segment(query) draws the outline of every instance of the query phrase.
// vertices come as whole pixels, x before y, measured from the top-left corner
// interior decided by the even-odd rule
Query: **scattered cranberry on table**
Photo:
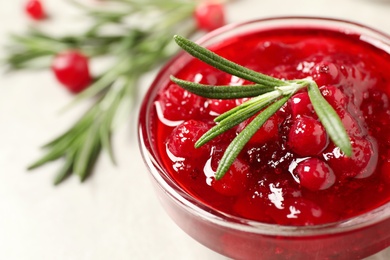
[[[26,12],[32,19],[37,20],[42,20],[46,18],[46,13],[43,6],[42,2],[39,0],[29,0],[26,2],[25,9]]]
[[[83,90],[90,84],[92,80],[89,69],[88,58],[83,54],[75,50],[71,50],[60,53],[54,57],[51,68],[55,75],[58,81],[64,85],[67,89],[74,93],[77,93]]]
[[[197,25],[198,29],[204,30],[207,31],[211,31],[216,29],[225,25],[225,20],[224,7],[222,3],[217,3],[214,1],[208,1],[201,3],[196,7],[194,15]]]

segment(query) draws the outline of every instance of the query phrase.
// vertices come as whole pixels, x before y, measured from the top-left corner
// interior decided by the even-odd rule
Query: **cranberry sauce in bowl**
[[[194,148],[195,142],[215,124],[214,117],[242,103],[247,99],[216,100],[204,98],[188,92],[169,80],[171,74],[178,78],[208,85],[246,85],[250,82],[220,71],[183,53],[178,56],[161,71],[144,100],[140,116],[140,138],[141,148],[163,204],[172,217],[186,232],[210,248],[235,259],[319,259],[330,258],[345,259],[362,258],[377,252],[390,245],[390,201],[390,42],[389,37],[366,27],[344,21],[313,18],[279,18],[254,21],[223,28],[206,37],[201,43],[219,55],[248,68],[281,79],[288,80],[310,78],[316,82],[323,96],[338,114],[350,138],[353,154],[348,158],[330,139],[313,108],[306,89],[297,93],[258,130],[245,146],[225,175],[219,180],[215,180],[214,174],[225,149],[252,119],[248,119],[199,148]]]

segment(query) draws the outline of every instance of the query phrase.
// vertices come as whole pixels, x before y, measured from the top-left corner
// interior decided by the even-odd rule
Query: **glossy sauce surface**
[[[357,35],[322,29],[287,28],[252,33],[234,38],[212,47],[213,51],[226,58],[249,68],[278,78],[293,79],[312,77],[317,83],[323,95],[338,113],[351,139],[354,155],[348,158],[332,143],[315,114],[305,91],[298,93],[259,130],[245,147],[227,174],[219,182],[214,179],[213,174],[224,151],[230,142],[249,122],[244,122],[198,149],[193,147],[195,141],[213,125],[215,117],[245,100],[209,100],[187,92],[172,83],[162,89],[155,102],[156,110],[152,115],[155,140],[161,159],[173,178],[190,194],[211,207],[230,214],[263,222],[285,225],[311,225],[332,222],[362,214],[389,201],[390,197],[390,54],[365,42]],[[197,60],[192,60],[180,70],[176,77],[205,84],[222,85],[238,85],[251,83],[219,71]]]

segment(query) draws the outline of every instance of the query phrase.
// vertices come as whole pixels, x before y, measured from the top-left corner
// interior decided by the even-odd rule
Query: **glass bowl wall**
[[[228,215],[213,209],[195,199],[186,192],[172,179],[162,163],[156,148],[156,139],[152,130],[153,126],[154,101],[160,89],[168,83],[170,75],[180,70],[191,58],[188,54],[180,53],[162,68],[146,94],[141,107],[139,119],[139,143],[142,154],[158,196],[165,209],[174,221],[187,233],[201,243],[213,250],[234,259],[360,259],[376,253],[390,245],[390,203],[365,214],[351,219],[329,224],[314,226],[297,227],[266,224]],[[390,53],[390,37],[380,32],[362,25],[346,21],[323,18],[301,17],[282,17],[251,21],[238,24],[228,25],[204,36],[198,43],[204,46],[209,46],[229,38],[242,34],[255,31],[289,27],[320,28],[338,30],[344,33],[356,33],[361,35],[361,39]]]

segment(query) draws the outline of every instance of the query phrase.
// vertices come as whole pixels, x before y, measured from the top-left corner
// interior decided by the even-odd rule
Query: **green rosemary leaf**
[[[274,87],[266,86],[260,84],[248,85],[236,86],[226,85],[222,85],[218,86],[201,84],[183,80],[177,78],[171,75],[171,80],[175,83],[188,91],[200,96],[208,98],[217,99],[230,99],[250,97],[254,97],[274,90]]]
[[[233,119],[232,120],[217,124],[200,137],[195,144],[195,148],[199,148],[200,147],[211,140],[230,129],[255,114],[250,114],[252,115],[243,116]]]
[[[102,77],[95,81],[87,88],[76,96],[64,109],[65,110],[81,101],[95,96],[111,86],[119,76],[123,73],[125,64],[129,61],[125,59],[120,62],[105,72]]]
[[[93,161],[96,155],[100,153],[100,148],[101,144],[100,142],[100,138],[98,134],[98,122],[96,122],[94,126],[93,124],[87,133],[87,134],[79,152],[75,158],[73,172],[79,176],[81,181],[84,181],[88,176],[90,172],[91,161]]]
[[[59,184],[71,174],[77,174],[82,181],[89,175],[102,149],[106,150],[111,159],[115,164],[111,137],[120,119],[118,115],[128,113],[132,107],[129,106],[137,95],[136,90],[138,81],[144,73],[155,68],[179,50],[172,42],[172,35],[176,33],[182,34],[188,37],[197,31],[192,15],[198,3],[189,1],[165,0],[113,0],[114,5],[107,4],[102,8],[97,6],[80,4],[73,0],[67,0],[72,2],[91,22],[88,27],[77,33],[51,34],[33,27],[21,34],[14,34],[10,36],[10,43],[5,46],[7,55],[1,60],[8,70],[40,68],[49,68],[54,55],[69,49],[76,49],[84,53],[92,61],[96,58],[101,57],[108,58],[112,65],[95,78],[92,84],[84,91],[79,94],[64,110],[87,98],[93,100],[91,107],[66,131],[45,145],[46,153],[29,166],[29,170],[33,169],[55,160],[63,159],[63,166],[55,178],[54,183]],[[132,23],[128,21],[135,21],[141,17],[146,17],[148,22]],[[152,16],[156,19],[147,19]]]
[[[256,83],[272,87],[285,85],[285,82],[281,80],[259,73],[232,62],[222,57],[207,49],[202,47],[191,41],[179,35],[175,35],[174,39],[179,46],[184,50],[193,56],[210,65],[223,71],[236,76],[250,81]]]
[[[342,122],[336,111],[333,108],[326,100],[322,95],[316,83],[314,81],[309,84],[308,88],[308,92],[310,100],[317,115],[333,143],[340,148],[341,151],[347,156],[352,156],[352,149],[351,142]]]
[[[39,159],[37,160],[27,167],[28,170],[32,170],[37,168],[51,161],[53,161],[62,157],[63,155],[62,151],[61,151],[57,149],[57,150],[46,154]]]
[[[233,109],[226,112],[228,115],[216,125],[199,138],[195,144],[195,147],[199,147],[211,140],[215,138],[215,137],[248,119],[257,113],[262,109],[280,97],[281,93],[278,91],[273,91],[268,93],[267,93],[255,98],[256,102],[250,102],[249,101],[250,105],[245,105],[245,102],[241,105]],[[234,110],[234,113],[231,113],[232,110]]]
[[[347,156],[352,156],[352,149],[350,140],[341,120],[337,113],[333,108],[326,100],[322,95],[316,83],[313,80],[308,87],[308,91],[309,97],[314,109],[320,120],[327,132],[330,138],[334,143],[334,144],[340,148],[343,153]]]
[[[280,97],[282,93],[277,90],[273,90],[275,91],[268,92],[264,94],[258,96],[246,101],[240,105],[229,110],[222,114],[218,116],[214,119],[215,122],[219,122],[226,119],[226,118],[231,117],[229,116],[238,112],[238,111],[243,109],[254,105],[258,107],[259,103],[261,104],[265,104],[271,101],[273,101]],[[262,107],[259,109],[263,108],[263,106],[259,106]]]
[[[99,129],[100,140],[101,142],[102,148],[106,150],[110,158],[111,161],[115,166],[116,162],[111,141],[112,130],[113,126],[113,121],[115,117],[115,115],[118,111],[118,107],[121,102],[122,101],[117,99],[122,96],[121,95],[117,95],[113,97],[115,98],[115,99],[112,104],[107,107],[109,107],[104,116],[103,121]],[[108,93],[106,97],[110,97],[108,95]]]
[[[110,158],[111,161],[115,166],[116,162],[115,158],[111,141],[111,133],[110,129],[106,126],[107,127],[102,126],[104,127],[101,127],[100,131],[99,131],[102,148],[106,150]]]
[[[52,145],[46,147],[44,147],[49,149],[49,151],[39,159],[34,162],[26,169],[31,170],[32,170],[45,164],[51,161],[57,160],[65,155],[67,150],[85,137],[85,134],[81,134],[79,135],[67,135],[66,138],[62,139],[62,140],[52,144]]]
[[[200,84],[181,80],[171,76],[171,80],[183,88],[198,95],[209,98],[252,97],[251,99],[232,109],[218,116],[213,120],[218,123],[197,140],[194,147],[199,147],[236,125],[253,116],[257,113],[259,114],[235,137],[226,150],[220,162],[214,177],[218,180],[223,177],[248,141],[265,122],[275,113],[296,93],[301,89],[308,88],[309,96],[314,109],[325,128],[328,134],[335,144],[349,157],[352,152],[351,144],[347,133],[341,121],[336,112],[321,94],[315,82],[309,79],[287,80],[285,81],[270,77],[245,68],[239,65],[227,60],[208,50],[180,36],[175,36],[175,40],[180,47],[196,58],[216,68],[231,74],[257,83],[244,89],[244,86],[239,87],[213,86]],[[264,93],[257,93],[256,91],[264,91]]]
[[[250,139],[263,124],[277,111],[286,103],[291,96],[285,96],[270,105],[265,109],[248,124],[233,140],[229,145],[219,163],[215,176],[217,180],[221,179],[228,170],[243,148]]]
[[[94,118],[96,113],[96,107],[92,107],[84,113],[84,115],[77,121],[69,129],[52,140],[44,145],[43,144],[43,148],[49,148],[58,145],[62,142],[64,147],[69,145],[75,138],[79,136],[87,129],[90,124],[94,122]]]
[[[255,98],[253,98],[223,113],[218,116],[214,119],[214,122],[220,122],[226,118],[234,114],[239,113],[240,110],[245,109],[245,108],[253,105],[257,103],[257,99]]]
[[[62,166],[59,172],[55,178],[53,184],[56,185],[60,184],[62,182],[68,177],[72,174],[72,170],[74,159],[74,152],[69,152],[66,157],[64,165]]]

